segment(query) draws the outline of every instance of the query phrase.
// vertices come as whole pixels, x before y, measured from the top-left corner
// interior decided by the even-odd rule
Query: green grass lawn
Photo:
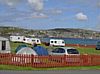
[[[82,54],[100,54],[100,50],[95,50],[95,48],[84,48],[80,47],[74,47],[79,50],[78,51]],[[10,45],[11,43],[11,49],[12,53],[14,53],[16,48],[20,45],[24,44],[26,43],[15,43],[11,42]],[[42,46],[43,46],[49,50],[52,50],[53,48],[54,47],[46,46],[42,44]],[[25,44],[28,45],[26,46],[32,47],[32,45]]]
[[[95,50],[95,48],[87,48],[77,47],[79,48],[76,47],[81,54],[100,54],[100,50]]]
[[[50,68],[39,68],[25,67],[14,66],[8,65],[0,65],[0,70],[100,70],[100,66],[85,66],[71,67],[64,67]]]

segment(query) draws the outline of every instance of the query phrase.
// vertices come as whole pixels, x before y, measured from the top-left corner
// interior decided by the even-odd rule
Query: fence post
[[[90,59],[91,57],[91,62],[90,66],[93,66],[93,62],[92,64],[93,60],[93,55],[91,55]]]
[[[35,55],[31,54],[31,67],[34,67],[34,56]]]
[[[66,60],[67,56],[65,54],[64,56],[64,66],[66,66]]]

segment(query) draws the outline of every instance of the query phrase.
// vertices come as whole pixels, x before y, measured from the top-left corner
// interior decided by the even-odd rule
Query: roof
[[[8,40],[8,39],[0,36],[0,41],[4,40]]]
[[[69,49],[76,49],[72,47],[56,47],[58,48],[62,48],[66,50]]]
[[[50,41],[54,40],[61,41],[65,41],[62,39],[50,39]]]

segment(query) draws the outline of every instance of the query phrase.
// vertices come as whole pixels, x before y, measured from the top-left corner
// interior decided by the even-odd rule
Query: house
[[[10,41],[15,42],[23,42],[23,39],[26,37],[22,36],[10,36]]]
[[[50,46],[65,46],[65,41],[62,39],[50,39]]]
[[[8,39],[1,37],[0,38],[0,53],[10,53],[11,52],[10,43]]]

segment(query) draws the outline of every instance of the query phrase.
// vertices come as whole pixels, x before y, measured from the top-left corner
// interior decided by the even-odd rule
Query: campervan
[[[50,39],[50,46],[65,46],[65,41],[62,39]]]

